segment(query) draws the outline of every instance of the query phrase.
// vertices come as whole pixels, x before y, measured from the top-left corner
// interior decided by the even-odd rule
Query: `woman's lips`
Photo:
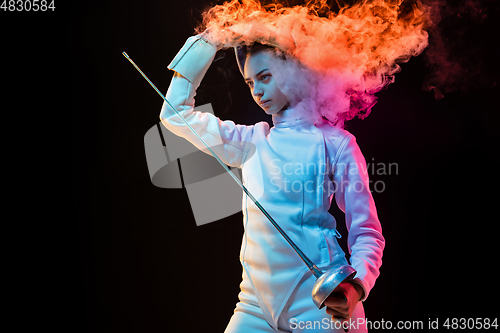
[[[259,103],[261,107],[263,107],[268,106],[268,105],[271,100],[266,100],[262,101]]]

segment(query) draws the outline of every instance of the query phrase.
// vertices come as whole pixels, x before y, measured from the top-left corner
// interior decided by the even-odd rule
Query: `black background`
[[[107,1],[73,2],[66,12],[63,32],[68,49],[66,76],[70,75],[71,100],[66,107],[71,113],[73,186],[71,218],[65,222],[75,227],[73,247],[77,250],[71,260],[76,269],[69,297],[73,311],[71,331],[98,332],[223,332],[237,301],[241,271],[238,257],[243,231],[241,213],[204,226],[196,226],[185,190],[156,188],[150,181],[143,144],[144,134],[157,122],[162,100],[121,54],[124,50],[162,91],[167,90],[172,74],[166,67],[199,22],[200,12],[210,3],[206,1]],[[422,320],[426,326],[429,319],[453,317],[498,317],[497,259],[498,209],[498,127],[497,79],[445,94],[439,102],[421,88],[429,71],[422,55],[404,64],[394,83],[378,94],[379,99],[369,118],[348,122],[346,129],[355,135],[368,163],[398,163],[398,175],[370,175],[373,181],[382,180],[386,190],[373,194],[386,241],[381,275],[364,305],[368,320]],[[214,63],[203,83],[197,103],[212,102],[217,116],[244,124],[270,119],[254,104],[236,69],[233,53],[228,52],[226,57]],[[482,62],[472,65],[489,75],[497,69],[498,45],[490,38],[496,12],[490,9],[488,19],[482,23],[465,22],[475,34],[467,37],[480,53]],[[342,213],[333,206],[331,212],[337,217],[344,246],[346,235]],[[461,39],[450,31],[446,40],[453,46]]]

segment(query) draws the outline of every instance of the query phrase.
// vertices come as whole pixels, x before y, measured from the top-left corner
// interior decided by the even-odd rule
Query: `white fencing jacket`
[[[385,241],[382,235],[374,201],[370,192],[365,160],[353,135],[326,122],[315,124],[304,118],[273,121],[273,127],[264,121],[251,126],[237,125],[231,121],[223,121],[209,113],[194,112],[194,98],[196,90],[214,58],[217,49],[198,36],[191,36],[167,68],[175,71],[166,96],[171,103],[228,166],[242,168],[242,182],[306,255],[319,267],[325,269],[334,265],[346,263],[345,254],[337,243],[336,219],[328,212],[334,195],[339,207],[345,214],[351,265],[357,270],[355,280],[364,290],[363,301],[367,297],[378,276]],[[252,201],[244,194],[242,204],[244,231],[240,255],[240,261],[249,278],[262,310],[268,322],[276,325],[278,318],[290,295],[305,274],[312,275],[298,256]],[[163,125],[172,132],[190,141],[200,149],[204,149],[203,145],[165,102],[159,115]]]

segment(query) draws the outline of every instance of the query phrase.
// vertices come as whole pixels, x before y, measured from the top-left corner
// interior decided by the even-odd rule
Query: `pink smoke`
[[[325,117],[337,126],[343,127],[344,122],[357,116],[361,118],[368,116],[377,99],[375,94],[394,81],[394,74],[401,70],[397,63],[407,62],[412,56],[418,56],[428,46],[428,35],[425,29],[429,20],[429,7],[417,1],[409,8],[402,8],[402,0],[366,0],[351,6],[341,8],[338,13],[331,12],[325,0],[314,0],[305,5],[290,7],[285,7],[277,3],[265,6],[254,0],[234,0],[215,6],[204,13],[204,21],[199,31],[209,28],[225,47],[233,47],[237,35],[237,43],[250,44],[255,41],[276,46],[292,59],[297,60],[275,64],[281,67],[279,78],[280,87],[293,103],[300,103],[304,109],[311,111],[314,118]],[[321,17],[318,12],[324,13]]]
[[[498,4],[496,0],[467,0],[455,2],[440,0],[423,0],[429,10],[428,29],[430,36],[429,41],[430,43],[424,54],[424,58],[430,70],[423,84],[423,90],[434,92],[434,96],[438,101],[447,93],[470,90],[498,84],[497,72],[493,68],[497,62],[493,53],[495,49],[494,42],[489,45],[490,39],[484,36],[492,36],[491,41],[498,30],[487,25],[488,20],[496,19],[491,14],[495,8],[498,15]]]

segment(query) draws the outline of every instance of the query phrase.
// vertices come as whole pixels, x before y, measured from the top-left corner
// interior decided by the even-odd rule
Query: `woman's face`
[[[270,70],[272,66],[273,55],[270,52],[262,51],[249,56],[246,60],[244,69],[245,77],[245,81],[250,88],[253,97],[256,102],[267,114],[271,115],[279,113],[288,103],[286,96],[281,91],[278,87],[274,78]]]

